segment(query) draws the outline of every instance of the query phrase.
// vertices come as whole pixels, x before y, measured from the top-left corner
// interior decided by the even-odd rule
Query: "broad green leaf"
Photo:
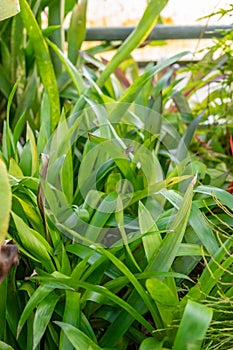
[[[217,250],[218,250],[219,246],[216,238],[215,235],[212,230],[209,226],[205,218],[197,206],[196,203],[193,203],[192,206],[189,221],[190,224],[201,241],[203,245],[206,249],[211,255],[214,255]]]
[[[209,255],[208,252],[204,251],[203,249],[203,247],[201,245],[197,244],[181,243],[178,251],[177,256],[201,256],[203,255],[203,251],[205,254],[205,255]]]
[[[206,250],[213,256],[218,249],[219,245],[215,236],[213,232],[207,223],[207,222],[201,211],[198,207],[197,203],[193,200],[189,218],[189,223],[192,227],[194,231],[199,238]],[[175,208],[179,208],[180,207],[182,202],[180,196],[173,191],[168,191],[164,190],[160,193],[165,196]]]
[[[72,154],[71,143],[62,166],[61,173],[60,173],[62,189],[66,197],[69,204],[72,205],[73,201],[73,192],[74,188],[73,183],[74,176],[73,169],[73,159]],[[62,128],[58,128],[58,137],[62,139],[62,135],[68,131],[68,127],[66,121],[62,117],[61,120],[59,124],[59,127],[62,123]],[[69,181],[66,180],[69,179]]]
[[[147,83],[148,81],[154,77],[154,75],[161,71],[165,69],[169,66],[173,64],[189,52],[183,52],[169,58],[153,67],[148,68],[143,74],[136,79],[130,87],[126,90],[125,91],[119,99],[117,104],[116,106],[111,112],[109,116],[109,120],[116,123],[117,122],[123,117],[125,112],[129,109],[129,104],[134,102],[137,96],[141,90],[143,85]]]
[[[26,112],[25,114],[24,112],[19,118],[14,128],[13,135],[13,136],[15,147],[17,147],[17,142],[19,141],[20,137],[22,134],[23,128],[24,128],[27,116]]]
[[[64,15],[66,16],[71,10],[72,12],[72,9],[75,5],[76,4],[76,0],[66,0],[65,3],[65,11]]]
[[[9,167],[8,174],[20,179],[20,178],[24,178],[22,177],[24,176],[22,171],[17,162],[12,158],[10,158]]]
[[[48,40],[47,41],[49,45],[54,51],[61,61],[66,68],[67,71],[79,95],[83,94],[86,89],[83,79],[80,74],[76,68],[73,64],[65,55],[55,44]]]
[[[202,290],[206,295],[210,294],[212,290],[214,287],[226,272],[231,265],[233,260],[233,259],[232,255],[227,256],[232,247],[232,241],[233,240],[229,239],[227,240],[221,244],[220,248],[213,254],[213,258],[209,261],[208,266],[205,268],[200,277],[200,285]]]
[[[153,332],[153,328],[149,322],[145,320],[143,316],[129,303],[128,303],[104,287],[76,280],[74,281],[70,278],[66,276],[56,272],[54,272],[52,276],[44,278],[43,277],[39,278],[46,283],[49,287],[54,288],[72,288],[76,290],[78,288],[82,288],[98,293],[108,299],[119,307],[127,311],[127,314],[130,314],[136,320],[144,326],[149,332]]]
[[[9,279],[5,278],[0,285],[1,300],[0,301],[0,312],[1,322],[0,335],[0,339],[4,339],[5,337],[6,330],[7,324],[6,316],[7,310],[7,304],[6,306],[7,300],[8,280]]]
[[[146,281],[146,286],[150,294],[155,302],[157,306],[162,319],[164,323],[164,327],[169,326],[173,320],[174,314],[177,309],[178,303],[179,302],[178,298],[166,283],[160,280],[155,278],[151,278]]]
[[[93,350],[101,350],[101,348],[96,344],[84,333],[77,328],[67,323],[55,321],[55,323],[61,327],[67,337],[73,345],[76,350],[92,349]]]
[[[26,0],[20,0],[21,16],[25,27],[34,49],[37,63],[39,68],[40,74],[44,88],[47,88],[50,99],[51,116],[50,127],[52,131],[57,124],[60,118],[60,104],[58,91],[55,74],[49,53],[48,47],[43,36],[38,24]]]
[[[78,51],[81,47],[83,41],[84,41],[86,33],[86,16],[87,4],[87,0],[79,0],[72,10],[72,14],[69,27],[68,30],[67,36],[68,46],[68,57],[73,64],[76,64],[77,59],[78,55]]]
[[[109,194],[109,193],[117,191],[116,190],[116,186],[121,180],[122,182],[122,176],[120,172],[113,172],[115,173],[110,173],[106,181],[105,186],[105,192]]]
[[[190,178],[190,175],[186,176],[173,177],[172,179],[167,179],[162,181],[158,181],[154,183],[151,184],[150,187],[142,190],[137,191],[133,193],[133,197],[131,201],[131,205],[132,204],[147,197],[148,197],[149,193],[151,195],[157,193],[161,191],[161,193],[163,192],[162,190],[169,186],[173,186],[174,184],[182,182],[182,181]]]
[[[1,341],[0,342],[0,349],[3,350],[14,350],[11,346],[6,343],[5,343]]]
[[[52,1],[51,1],[49,5],[48,18],[48,27],[58,26],[56,30],[51,32],[49,36],[51,41],[59,48],[63,51],[64,51],[65,39],[65,35],[63,27],[64,15],[65,5],[65,1],[63,0],[57,0],[56,2]],[[56,76],[58,76],[62,74],[63,68],[62,70],[62,65],[59,59],[55,54],[54,52],[50,52],[53,65]]]
[[[61,272],[67,275],[70,275],[71,273],[71,268],[70,261],[64,246],[63,244],[59,242],[61,245],[61,254],[60,252],[61,260],[61,267],[60,265]],[[52,233],[51,236],[53,235]],[[59,237],[60,239],[60,236]]]
[[[7,18],[15,15],[20,11],[19,4],[17,0],[1,0],[0,5],[0,21]]]
[[[192,139],[197,126],[198,126],[198,124],[203,115],[203,113],[202,113],[194,119],[191,123],[186,130],[184,134],[180,140],[179,144],[176,151],[176,156],[179,161],[181,161],[186,158],[188,153],[188,149]]]
[[[158,253],[148,266],[148,271],[169,271],[176,256],[183,238],[186,228],[190,214],[192,204],[193,192],[193,188],[196,181],[196,176],[191,182],[188,187],[183,199],[182,203],[176,215],[174,220],[169,228],[170,232],[168,232],[162,242]]]
[[[82,262],[84,261],[84,264],[82,263],[82,267],[78,268],[77,267],[73,270],[72,275],[73,277],[73,273],[74,273],[76,277],[74,278],[80,279],[84,271],[85,271],[87,262],[91,264],[91,265],[97,261],[101,259],[102,255],[89,247],[82,245],[74,243],[75,244],[70,245],[66,247],[66,250],[79,257],[82,259]],[[81,270],[81,273],[78,272]]]
[[[41,302],[52,292],[54,288],[49,288],[48,286],[44,285],[43,286],[39,286],[35,291],[33,295],[30,298],[23,311],[18,324],[17,335],[18,337],[25,323],[28,319],[33,311],[37,306],[40,302]]]
[[[5,165],[3,161],[0,158],[0,203],[2,203],[1,207],[0,208],[0,244],[3,242],[6,236],[8,229],[9,220],[10,216],[11,204],[12,197],[11,192],[10,182],[9,182],[7,170]]]
[[[185,350],[189,349],[196,350],[200,350],[204,337],[209,326],[213,315],[213,311],[203,305],[188,299],[179,327],[174,343],[173,348],[175,350]]]
[[[175,102],[176,106],[180,113],[184,114],[192,114],[192,111],[187,100],[184,95],[180,91],[176,91],[172,96],[173,101]]]
[[[51,293],[42,300],[38,305],[36,310],[35,315],[33,326],[33,350],[36,349],[36,348],[44,334],[50,320],[54,311],[56,305],[61,296],[61,295],[56,294],[56,292],[54,291]]]
[[[21,198],[15,194],[14,193],[12,197],[14,200],[14,205],[17,200],[24,212],[24,216],[25,214],[29,223],[32,225],[33,229],[34,229],[43,234],[44,234],[44,227],[43,227],[41,218],[37,209],[30,201]]]
[[[37,203],[39,211],[40,211],[41,217],[42,218],[45,231],[47,240],[50,241],[50,235],[49,237],[47,222],[45,212],[45,196],[43,191],[41,182],[40,182],[38,187],[37,196]],[[41,162],[40,177],[42,181],[46,181],[47,177],[47,174],[49,159],[48,155],[44,153],[41,153]]]
[[[112,168],[114,163],[122,173],[127,180],[129,180],[137,189],[137,184],[135,179],[136,175],[130,165],[130,161],[126,153],[127,146],[124,144],[124,140],[120,141],[114,137],[109,140],[90,135],[90,139],[91,143],[86,142],[85,147],[85,156],[83,155],[82,161],[79,172],[79,186],[81,191],[83,195],[89,192],[90,188],[95,188],[101,180]],[[97,145],[94,148],[92,142],[93,142]]]
[[[43,94],[41,103],[40,120],[40,128],[38,136],[37,143],[38,154],[45,152],[45,148],[48,144],[51,133],[50,132],[50,118],[51,120],[50,112],[51,114],[50,107],[50,101],[47,89],[45,89]]]
[[[73,291],[66,290],[66,294],[65,305],[63,317],[63,323],[69,324],[70,325],[74,327],[78,327],[79,328],[81,316],[80,294],[80,293]],[[64,331],[62,331],[60,337],[59,350],[73,350],[73,347],[71,343],[67,337]]]
[[[92,218],[89,224],[85,233],[85,238],[89,239],[93,242],[97,242],[101,241],[101,232],[103,236],[105,226],[108,220],[113,213],[114,213],[116,209],[116,205],[117,195],[116,193],[111,193],[105,197],[101,202],[96,209],[95,213]]]
[[[19,165],[25,177],[26,176],[31,176],[32,170],[32,156],[30,140],[28,140],[25,144],[23,148],[22,152],[20,156],[20,160]]]
[[[129,54],[142,42],[145,40],[156,23],[159,17],[160,13],[166,4],[167,4],[168,0],[151,0],[148,4],[144,13],[140,21],[137,26],[134,30],[120,47],[114,56],[101,74],[99,79],[98,79],[97,83],[101,88],[110,75],[111,75],[124,59],[128,58]]]
[[[27,250],[30,255],[33,255],[36,260],[41,262],[46,270],[50,272],[54,271],[54,266],[50,254],[52,255],[53,251],[51,247],[44,237],[34,230],[27,226],[27,225],[19,216],[12,212],[11,214],[15,224],[19,238],[22,243],[23,248]]]
[[[154,338],[149,337],[149,338],[144,339],[139,348],[139,350],[159,350],[166,349],[162,347],[162,343],[164,342],[160,341],[159,341]]]
[[[11,81],[13,82],[18,81],[18,88],[16,92],[16,99],[18,104],[22,96],[26,81],[26,72],[25,55],[25,51],[22,49],[24,37],[23,24],[20,16],[15,16],[12,21],[11,31],[10,44],[10,49],[11,57],[10,61],[11,65]],[[16,113],[16,115],[18,111],[18,107]]]
[[[142,240],[147,260],[149,262],[151,259],[157,252],[161,244],[162,240],[161,236],[158,231],[158,229],[155,223],[155,222],[147,208],[141,203],[143,202],[139,202],[138,214],[140,230],[141,234],[145,235],[144,234],[148,233],[147,235],[143,236]]]
[[[26,138],[26,140],[30,142],[31,150],[31,173],[30,175],[34,176],[38,170],[39,165],[38,160],[38,154],[36,145],[36,141],[32,130],[29,124],[30,123],[27,123]]]

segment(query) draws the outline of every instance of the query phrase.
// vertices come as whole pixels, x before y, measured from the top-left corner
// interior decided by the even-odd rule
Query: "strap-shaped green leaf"
[[[9,181],[6,167],[3,161],[1,159],[0,162],[0,243],[2,243],[7,233],[9,221],[11,206],[11,190]]]
[[[101,348],[96,344],[84,333],[77,328],[67,323],[55,321],[56,324],[61,327],[67,337],[75,348],[77,350],[89,349],[96,350],[101,350]]]
[[[156,278],[151,278],[146,281],[146,286],[151,296],[155,302],[156,304],[162,320],[164,324],[164,326],[168,326],[170,325],[172,321],[178,306],[178,297],[169,286],[168,284]]]
[[[28,319],[33,311],[39,303],[43,301],[49,294],[51,294],[54,288],[50,288],[45,285],[38,287],[29,300],[22,313],[18,324],[17,333],[17,337],[18,337],[25,323]]]
[[[193,301],[189,300],[186,306],[174,343],[173,350],[184,350],[189,349],[196,350],[200,350],[203,339],[211,321],[213,312],[208,308],[206,306]]]
[[[108,64],[103,72],[97,82],[100,87],[104,85],[105,82],[108,78],[115,70],[124,59],[128,57],[128,56],[139,44],[145,40],[153,28],[157,21],[160,13],[165,6],[169,0],[151,0],[148,5],[138,25],[125,41],[120,47],[112,59]]]
[[[170,226],[170,231],[174,232],[168,232],[162,242],[158,253],[148,266],[147,269],[149,271],[169,271],[174,260],[176,256],[184,235],[190,214],[192,204],[193,190],[196,180],[196,175],[189,185],[184,195],[183,200],[174,220]]]
[[[0,346],[1,350],[13,350],[13,348],[9,345],[1,341],[0,342]]]
[[[61,296],[57,294],[54,291],[51,293],[40,302],[35,313],[35,316],[33,326],[33,349],[36,349],[40,341],[44,334],[49,323],[53,313],[56,305]]]
[[[79,0],[72,10],[72,13],[70,25],[68,31],[68,56],[71,62],[74,64],[76,63],[78,55],[78,51],[80,48],[85,38],[86,32],[86,18],[87,4],[87,0]]]
[[[28,35],[35,51],[36,61],[39,68],[41,79],[45,89],[46,87],[47,89],[50,100],[51,120],[51,127],[53,131],[58,122],[60,118],[60,106],[59,95],[54,70],[47,45],[40,28],[26,0],[20,0],[21,16],[25,27],[26,27]]]

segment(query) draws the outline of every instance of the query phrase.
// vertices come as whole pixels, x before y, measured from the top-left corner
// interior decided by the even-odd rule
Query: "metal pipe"
[[[225,31],[233,29],[233,25],[226,25],[196,26],[198,25],[183,26],[173,25],[175,26],[161,25],[156,25],[152,31],[149,35],[147,39],[152,41],[157,40],[162,40],[197,39],[199,38],[204,39],[216,37],[221,37]],[[94,28],[87,28],[86,41],[121,41],[125,40],[134,29],[134,27],[96,27]]]

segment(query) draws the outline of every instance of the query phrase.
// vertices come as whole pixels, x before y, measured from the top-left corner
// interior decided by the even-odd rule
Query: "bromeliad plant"
[[[62,8],[49,1],[39,3],[20,0],[21,16],[3,26],[2,31],[7,33],[11,27],[11,46],[6,41],[4,46],[12,60],[14,75],[8,75],[7,106],[3,124],[1,159],[6,164],[10,178],[12,197],[12,206],[9,235],[18,245],[20,253],[20,265],[11,271],[4,289],[5,298],[0,304],[2,328],[1,339],[15,349],[178,349],[201,349],[206,332],[205,346],[212,346],[210,335],[221,316],[213,302],[228,280],[231,267],[231,226],[232,195],[223,188],[216,187],[219,173],[210,173],[211,180],[207,181],[209,170],[195,150],[194,136],[203,115],[196,115],[184,100],[182,93],[173,94],[178,82],[168,86],[173,64],[185,54],[179,54],[155,66],[148,66],[142,75],[135,74],[134,82],[125,90],[125,75],[114,70],[128,57],[130,53],[148,34],[166,1],[150,1],[138,27],[116,53],[113,59],[106,67],[87,52],[79,52],[85,31],[84,25],[86,1],[66,2],[65,14],[72,10],[72,19],[68,34],[68,57],[64,54],[62,29],[53,26],[61,16]],[[48,29],[40,30],[40,17],[47,5],[49,10]],[[80,38],[76,41],[75,18],[79,17]],[[167,110],[171,96],[177,107],[177,111]],[[154,76],[164,70],[168,70],[157,83]],[[22,63],[23,70],[15,68],[15,59]],[[224,288],[224,295],[230,296],[231,287]],[[223,284],[217,284],[220,277],[224,279]],[[26,27],[27,33],[18,30]]]

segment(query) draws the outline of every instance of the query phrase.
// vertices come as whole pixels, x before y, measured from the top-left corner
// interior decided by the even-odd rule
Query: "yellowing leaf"
[[[1,0],[0,3],[0,20],[3,20],[10,17],[15,15],[20,11],[19,4],[17,0]]]

